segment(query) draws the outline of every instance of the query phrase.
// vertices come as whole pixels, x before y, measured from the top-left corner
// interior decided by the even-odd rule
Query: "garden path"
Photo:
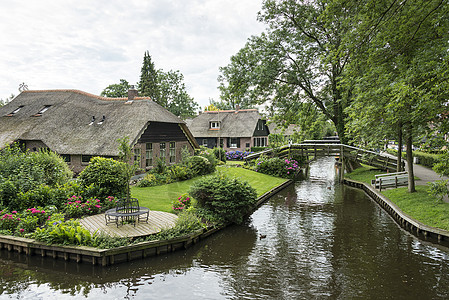
[[[161,230],[174,227],[176,222],[177,216],[173,214],[159,211],[150,211],[149,214],[148,224],[143,222],[141,223],[137,223],[135,228],[133,224],[125,224],[118,227],[113,223],[106,225],[104,213],[83,218],[80,221],[81,225],[92,233],[92,234],[98,231],[98,233],[104,233],[110,236],[119,237],[135,237],[144,236],[160,232]]]

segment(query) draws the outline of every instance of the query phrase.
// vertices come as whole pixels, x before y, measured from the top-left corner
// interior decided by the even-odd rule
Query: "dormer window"
[[[210,129],[219,129],[220,127],[220,122],[216,121],[211,121],[210,124]]]
[[[12,116],[19,112],[24,106],[22,106],[24,105],[20,106],[13,111],[9,114],[5,115],[8,116]]]

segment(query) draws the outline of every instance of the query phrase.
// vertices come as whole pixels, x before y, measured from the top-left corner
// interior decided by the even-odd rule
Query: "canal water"
[[[333,159],[325,158],[311,164],[309,178],[292,185],[275,196],[257,210],[245,224],[228,228],[195,245],[187,250],[103,268],[84,264],[79,264],[35,256],[31,258],[4,250],[0,251],[0,299],[105,299],[445,299],[449,298],[449,250],[420,241],[397,226],[390,217],[361,191],[337,184]]]

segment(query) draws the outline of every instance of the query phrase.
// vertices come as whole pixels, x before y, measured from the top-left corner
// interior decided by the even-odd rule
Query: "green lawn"
[[[382,191],[382,193],[400,208],[405,213],[414,219],[426,225],[447,230],[449,231],[449,203],[441,202],[427,193],[428,186],[416,186],[417,193],[409,193],[407,187],[403,187],[395,189],[390,189]],[[351,173],[345,175],[345,177],[351,179],[371,184],[371,179],[374,179],[374,175],[384,173],[383,171],[375,170],[369,167],[364,166],[355,170]]]
[[[192,179],[184,181],[160,186],[148,187],[145,188],[131,187],[131,193],[132,197],[138,198],[141,206],[149,207],[152,210],[171,212],[171,202],[176,199],[184,193],[187,193],[191,185],[202,177],[197,177]],[[242,168],[221,166],[217,168],[219,172],[223,172],[229,176],[238,177],[249,182],[251,186],[255,188],[259,196],[286,181],[286,179],[270,176],[252,171]]]
[[[449,203],[438,201],[435,197],[428,194],[427,191],[429,187],[427,186],[416,186],[417,193],[409,193],[406,187],[382,191],[382,193],[397,205],[402,211],[421,223],[434,227],[443,229],[449,231]]]

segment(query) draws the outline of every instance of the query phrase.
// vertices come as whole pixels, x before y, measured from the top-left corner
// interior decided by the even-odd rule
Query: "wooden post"
[[[344,181],[345,162],[344,154],[344,150],[343,146],[341,146],[340,151],[341,164],[340,173],[340,182],[343,183]]]

